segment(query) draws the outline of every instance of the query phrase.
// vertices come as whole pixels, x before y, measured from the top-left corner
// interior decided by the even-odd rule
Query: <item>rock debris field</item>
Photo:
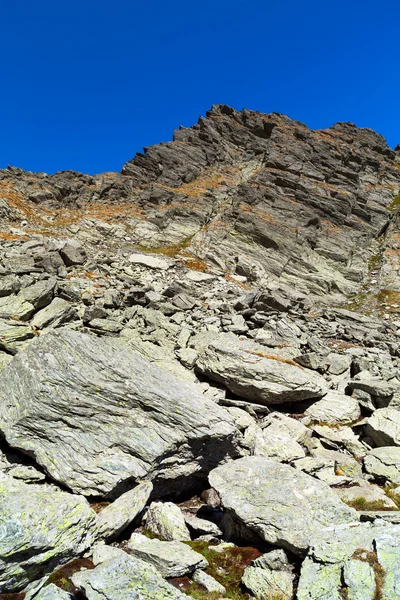
[[[400,600],[400,147],[393,151],[379,134],[344,122],[317,132],[278,113],[268,115],[216,105],[191,128],[175,130],[173,141],[144,149],[117,172],[92,176],[69,171],[48,175],[10,167],[0,172],[0,599],[5,600],[375,600]]]

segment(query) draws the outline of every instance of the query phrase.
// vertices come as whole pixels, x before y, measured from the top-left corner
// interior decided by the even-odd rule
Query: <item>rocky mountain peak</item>
[[[176,129],[172,141],[149,147],[129,160],[119,173],[84,174],[76,172],[35,173],[12,167],[0,171],[0,594],[12,600],[148,600],[193,598],[242,600],[276,598],[288,600],[399,599],[400,418],[400,158],[377,132],[342,122],[318,131],[276,112],[268,115],[216,104],[193,127]]]

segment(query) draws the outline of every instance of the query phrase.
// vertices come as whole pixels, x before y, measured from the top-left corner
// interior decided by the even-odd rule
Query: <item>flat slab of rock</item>
[[[131,537],[128,543],[129,549],[134,556],[154,565],[161,574],[165,577],[181,577],[198,569],[205,569],[208,565],[207,560],[200,554],[191,549],[189,545],[183,543],[178,541],[161,541],[157,539],[150,539],[143,535],[134,533]]]
[[[355,510],[348,507],[335,495],[328,485],[300,471],[271,459],[262,457],[245,457],[220,466],[209,474],[210,485],[220,494],[223,505],[232,519],[240,524],[242,529],[254,532],[267,542],[290,550],[300,554],[307,550],[317,532],[323,527],[340,523],[349,523],[359,520]]]
[[[241,341],[236,335],[222,334],[206,346],[204,350],[200,352],[195,365],[198,371],[216,381],[222,383],[235,394],[254,402],[266,405],[271,404],[277,404],[321,397],[328,391],[325,380],[318,374],[277,356],[265,353],[265,349],[260,346]]]
[[[157,257],[150,255],[134,253],[129,257],[129,261],[134,264],[136,264],[153,269],[163,270],[167,270],[171,266],[171,262],[163,258]]]
[[[126,554],[104,562],[92,570],[82,571],[73,575],[72,580],[75,586],[84,593],[87,600],[187,600],[188,596],[182,593],[164,580],[160,573],[152,565],[132,556]]]
[[[46,327],[58,327],[64,323],[68,322],[77,318],[77,313],[74,307],[68,302],[62,298],[56,297],[50,304],[38,312],[34,317],[30,325],[36,329],[42,329]]]
[[[360,418],[361,414],[359,403],[353,398],[344,394],[334,391],[329,391],[322,399],[314,403],[303,413],[312,421],[320,422],[331,425],[345,424],[353,422]]]
[[[152,492],[153,486],[151,482],[143,482],[133,489],[123,494],[112,503],[103,509],[98,516],[98,536],[107,539],[117,535],[123,531],[143,510]]]
[[[376,446],[400,446],[400,411],[394,408],[387,407],[376,410],[368,420],[366,427],[366,435],[372,438]]]
[[[102,339],[65,329],[39,337],[0,372],[0,428],[11,446],[22,450],[35,458],[53,479],[84,495],[106,495],[118,489],[118,493],[124,490],[125,480],[131,485],[136,480],[157,477],[159,486],[163,481],[168,491],[173,491],[175,484],[181,492],[183,479],[213,468],[227,456],[236,453],[234,444],[235,426],[229,413],[199,393],[193,384],[179,379],[142,356],[122,340],[112,338]]]
[[[153,502],[148,509],[146,516],[146,529],[167,541],[190,541],[191,539],[189,531],[186,525],[184,517],[182,512],[178,506],[171,502]]]
[[[10,592],[22,589],[31,581],[54,569],[59,565],[79,556],[93,544],[96,530],[96,515],[84,498],[44,486],[26,484],[0,473],[0,592]]]
[[[381,477],[393,483],[400,485],[400,447],[383,447],[375,448],[368,452],[364,459],[365,470],[369,473],[377,477]]]

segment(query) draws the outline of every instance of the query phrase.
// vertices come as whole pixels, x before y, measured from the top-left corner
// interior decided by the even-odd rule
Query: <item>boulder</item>
[[[157,539],[150,539],[143,535],[134,532],[131,537],[128,543],[128,547],[132,555],[154,565],[161,574],[165,577],[181,577],[198,569],[202,569],[208,566],[207,560],[200,554],[191,549],[189,545],[183,543],[178,541],[161,541]]]
[[[166,582],[154,566],[135,557],[126,554],[104,562],[92,570],[82,571],[73,575],[72,580],[75,586],[84,593],[87,600],[182,600],[189,598]]]
[[[209,344],[200,352],[195,365],[199,372],[224,385],[235,394],[251,401],[265,405],[282,403],[322,397],[327,391],[326,382],[320,375],[313,371],[305,369],[292,361],[265,352],[265,348],[257,345],[242,341],[236,336],[232,334],[221,334]]]
[[[98,518],[98,536],[106,539],[116,536],[124,530],[144,509],[152,491],[153,487],[152,482],[144,482],[139,484],[133,489],[123,494],[99,513]]]
[[[165,492],[182,491],[182,486],[190,484],[190,475],[198,476],[216,466],[228,456],[235,455],[235,427],[229,413],[199,393],[195,385],[177,378],[141,355],[122,340],[114,338],[102,339],[65,329],[40,336],[0,372],[0,428],[10,445],[32,455],[53,479],[84,495],[117,495],[138,480],[157,477],[158,489]]]
[[[141,254],[135,253],[130,256],[129,259],[131,263],[150,268],[150,269],[163,270],[167,270],[171,266],[171,262],[163,258],[145,254]]]
[[[400,486],[400,447],[386,447],[381,447],[375,448],[368,452],[364,459],[364,466],[366,471],[376,477],[383,478]]]
[[[209,476],[210,485],[216,489],[227,512],[229,528],[240,532],[243,537],[256,534],[268,543],[302,554],[309,548],[313,538],[322,527],[340,523],[345,524],[359,520],[356,511],[346,506],[326,484],[300,471],[271,459],[262,457],[245,457],[221,466],[212,471]]]
[[[54,570],[57,566],[82,555],[93,543],[96,531],[96,516],[86,500],[82,497],[59,491],[51,487],[24,483],[0,473],[0,592],[10,592],[23,589],[30,581]]]
[[[367,436],[371,437],[376,446],[400,446],[400,411],[394,408],[387,407],[376,410],[368,420],[365,430]]]
[[[86,259],[86,252],[84,248],[80,242],[74,239],[67,240],[59,251],[60,255],[64,262],[67,267],[70,266],[81,265],[85,263]]]
[[[49,584],[41,590],[38,594],[34,596],[34,600],[73,600],[73,596],[67,592],[61,589],[53,584]]]
[[[146,529],[167,541],[190,541],[191,537],[188,529],[185,523],[185,520],[180,508],[171,502],[153,502],[148,509],[146,516]]]
[[[307,418],[314,422],[321,422],[330,425],[340,425],[354,422],[358,420],[361,415],[360,406],[356,399],[336,391],[329,391],[322,399],[312,404],[304,413]]]
[[[10,353],[11,354],[15,354],[26,345],[27,341],[34,337],[34,333],[29,325],[26,324],[19,321],[11,320],[4,320],[0,319],[0,349]]]
[[[50,326],[54,328],[58,327],[63,324],[77,318],[77,313],[74,307],[67,301],[56,296],[50,304],[38,312],[35,315],[31,323],[32,327],[36,329],[42,329]]]

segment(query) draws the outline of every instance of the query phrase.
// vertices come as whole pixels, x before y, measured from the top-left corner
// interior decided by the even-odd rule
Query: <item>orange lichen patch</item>
[[[205,261],[192,254],[188,253],[182,253],[180,258],[180,262],[188,268],[194,270],[202,272],[207,272],[209,267]]]
[[[263,352],[259,351],[253,351],[246,349],[244,351],[249,354],[255,355],[264,358],[272,360],[274,360],[288,364],[289,364],[303,370],[303,367],[294,361],[290,359],[286,359],[276,355],[271,354],[267,354]]]
[[[6,241],[15,241],[13,240],[20,241],[27,241],[30,237],[16,234],[12,234],[4,232],[0,232],[0,239]]]
[[[269,224],[283,226],[285,225],[276,219],[269,213],[265,211],[262,211],[256,207],[246,204],[240,204],[239,208],[244,211],[257,215],[261,220]]]
[[[339,227],[335,225],[331,222],[325,219],[320,219],[323,228],[328,234],[329,235],[335,235],[342,231],[342,228]]]
[[[85,271],[84,276],[86,278],[91,280],[95,280],[100,278],[106,280],[106,281],[110,281],[110,278],[102,274],[89,271]]]
[[[342,340],[335,339],[331,339],[326,343],[330,346],[335,348],[336,349],[344,349],[361,347],[359,345]]]

